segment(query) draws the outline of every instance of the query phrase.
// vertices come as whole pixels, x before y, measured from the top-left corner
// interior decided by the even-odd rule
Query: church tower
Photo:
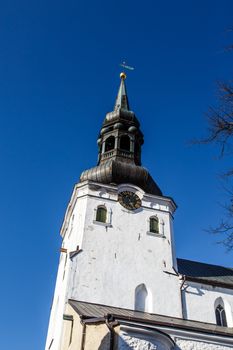
[[[60,350],[64,309],[69,299],[100,304],[182,318],[180,291],[177,270],[173,236],[173,216],[176,206],[172,199],[163,195],[160,189],[147,170],[141,164],[141,149],[144,141],[139,122],[134,112],[130,109],[125,82],[126,76],[124,72],[120,74],[120,85],[113,111],[107,113],[98,137],[98,161],[96,166],[83,172],[79,181],[76,185],[67,208],[63,224],[61,229],[62,243],[59,265],[46,345],[46,350]]]

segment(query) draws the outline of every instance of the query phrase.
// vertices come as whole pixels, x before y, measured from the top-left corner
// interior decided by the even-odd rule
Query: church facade
[[[45,350],[145,349],[169,350],[167,349],[196,350],[202,349],[215,350],[233,349],[233,269],[210,265],[177,258],[174,245],[173,220],[176,205],[172,198],[164,195],[148,171],[141,164],[141,149],[144,141],[139,122],[134,112],[130,110],[125,83],[126,73],[121,73],[121,81],[113,112],[106,114],[98,139],[98,162],[96,166],[83,172],[78,183],[75,187],[67,208],[61,231],[62,243],[58,272]]]

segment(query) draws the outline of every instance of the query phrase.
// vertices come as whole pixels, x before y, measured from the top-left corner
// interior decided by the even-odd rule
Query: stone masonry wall
[[[143,337],[143,335],[130,334],[125,332],[121,332],[118,344],[118,349],[121,350],[133,350],[131,349],[138,350],[228,350],[233,349],[233,345],[225,346],[227,345],[220,345],[206,341],[200,341],[177,338],[174,339],[176,344],[175,348],[171,341],[170,344],[165,341],[165,342],[161,339],[157,339],[157,337],[151,338],[153,337]]]
[[[176,341],[177,347],[176,345],[176,350],[226,350],[233,349],[233,347],[230,346],[230,347],[222,345],[212,344],[211,343],[195,341],[191,340],[177,339]]]

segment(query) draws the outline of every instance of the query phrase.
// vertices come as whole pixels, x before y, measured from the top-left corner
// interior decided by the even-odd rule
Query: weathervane
[[[122,67],[129,70],[134,70],[135,68],[131,66],[126,65],[126,62],[124,61],[119,65]]]

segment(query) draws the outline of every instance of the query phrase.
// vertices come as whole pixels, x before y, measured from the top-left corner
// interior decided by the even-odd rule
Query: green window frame
[[[106,223],[107,219],[107,211],[105,207],[103,206],[101,206],[97,208],[96,215],[96,221],[104,223]]]
[[[157,217],[151,217],[150,220],[150,232],[155,233],[159,233],[159,221]]]

